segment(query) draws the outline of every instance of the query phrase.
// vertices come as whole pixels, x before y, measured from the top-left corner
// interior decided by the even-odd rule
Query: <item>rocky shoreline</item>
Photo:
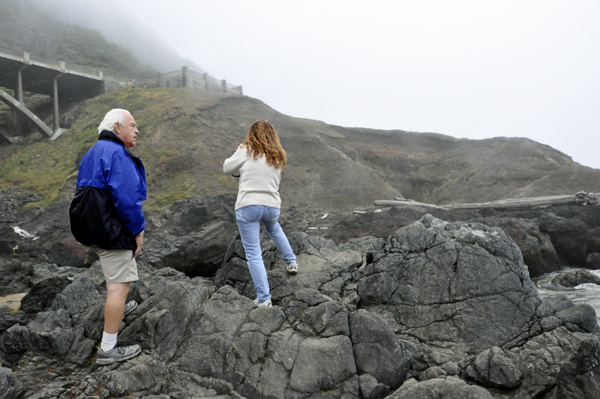
[[[562,297],[541,300],[530,277],[561,269],[562,265],[594,268],[594,258],[600,251],[600,218],[597,206],[561,206],[530,210],[453,210],[381,208],[341,211],[286,209],[282,221],[301,266],[297,276],[286,275],[284,264],[268,237],[261,240],[275,307],[253,308],[253,287],[232,214],[234,196],[225,195],[178,202],[169,215],[148,214],[147,242],[139,262],[140,278],[129,295],[141,305],[125,318],[119,337],[121,344],[141,344],[143,354],[122,364],[96,366],[94,349],[101,335],[104,286],[98,261],[70,237],[65,201],[44,208],[22,210],[27,197],[3,196],[0,243],[0,297],[25,293],[18,310],[0,305],[0,390],[6,398],[91,398],[95,397],[206,398],[600,398],[600,331],[594,309]],[[592,278],[581,273],[556,282],[562,285]]]

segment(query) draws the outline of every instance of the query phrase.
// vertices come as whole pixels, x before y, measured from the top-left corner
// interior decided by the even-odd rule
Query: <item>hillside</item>
[[[30,52],[33,56],[54,61],[59,61],[102,69],[106,74],[115,74],[137,79],[154,74],[156,70],[148,65],[143,64],[126,49],[108,41],[97,31],[74,24],[65,23],[50,17],[44,12],[33,4],[25,0],[0,0],[0,46],[13,50]]]
[[[121,107],[131,110],[139,125],[138,145],[132,150],[146,163],[149,193],[146,209],[165,212],[179,199],[236,192],[237,180],[222,174],[221,164],[244,139],[248,126],[257,119],[268,119],[277,127],[289,160],[282,179],[281,192],[284,207],[327,209],[371,206],[375,199],[392,199],[397,196],[433,203],[488,201],[507,197],[573,193],[579,191],[600,192],[600,171],[576,164],[567,156],[547,146],[522,138],[499,138],[484,140],[458,140],[444,135],[346,128],[281,114],[259,100],[244,96],[214,93],[190,89],[146,89],[128,88],[89,100],[81,105],[79,114],[69,131],[53,142],[44,140],[21,145],[0,147],[0,187],[42,195],[40,205],[72,196],[80,157],[96,142],[96,128],[105,113],[112,108]]]

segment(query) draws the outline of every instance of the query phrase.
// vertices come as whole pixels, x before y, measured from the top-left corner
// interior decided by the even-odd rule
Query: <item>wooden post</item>
[[[182,87],[188,87],[188,68],[187,66],[183,66],[182,69]]]

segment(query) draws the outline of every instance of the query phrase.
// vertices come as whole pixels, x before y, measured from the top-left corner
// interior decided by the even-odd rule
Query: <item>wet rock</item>
[[[596,252],[591,252],[593,253],[589,253],[586,259],[586,262],[585,267],[589,269],[593,269],[596,270],[600,269],[600,253]]]
[[[575,287],[582,284],[596,284],[600,285],[600,277],[586,270],[582,269],[574,269],[559,274],[553,278],[551,283],[556,286],[563,287]]]
[[[585,266],[588,246],[589,230],[587,225],[582,221],[578,219],[571,219],[558,216],[552,213],[546,213],[538,218],[540,232],[548,234],[557,253],[560,259],[564,264],[576,267],[581,267]]]

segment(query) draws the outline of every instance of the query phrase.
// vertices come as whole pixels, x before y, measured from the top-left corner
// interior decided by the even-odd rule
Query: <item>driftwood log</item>
[[[481,209],[485,208],[502,209],[524,209],[541,208],[556,205],[580,205],[585,206],[598,204],[599,201],[595,193],[588,193],[583,191],[572,195],[549,196],[537,197],[508,199],[479,203],[448,204],[440,205],[429,204],[400,198],[396,198],[396,200],[378,200],[374,201],[374,206],[394,206],[417,207],[441,209],[449,210],[452,209]]]

